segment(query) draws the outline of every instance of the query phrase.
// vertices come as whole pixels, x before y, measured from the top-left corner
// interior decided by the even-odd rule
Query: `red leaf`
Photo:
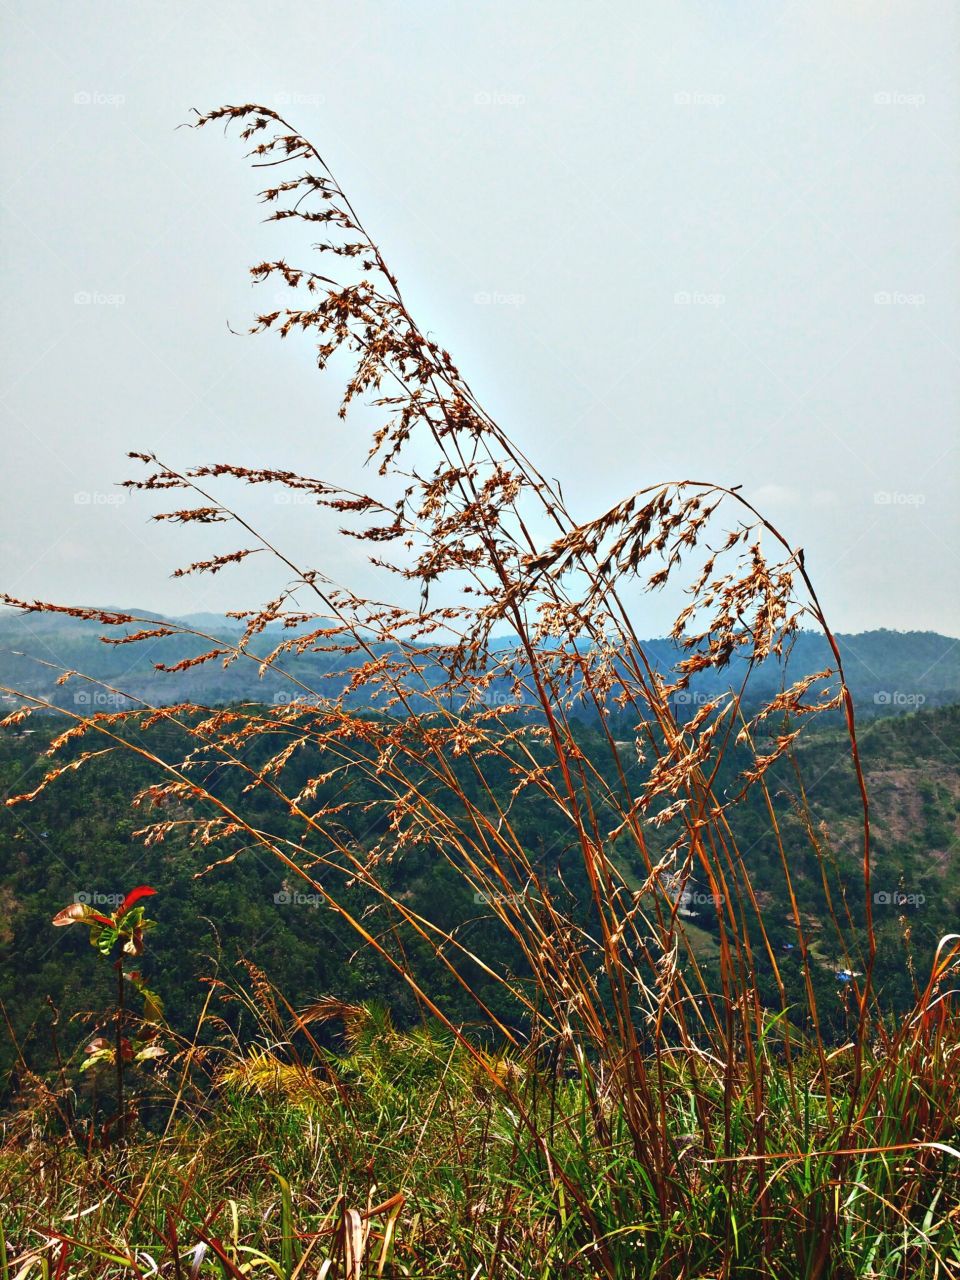
[[[69,1258],[70,1246],[66,1240],[61,1243],[60,1254],[54,1280],[61,1280],[65,1273],[65,1269]]]
[[[127,893],[116,914],[118,920],[139,901],[143,898],[154,895],[158,892],[150,886],[143,885],[135,888]]]

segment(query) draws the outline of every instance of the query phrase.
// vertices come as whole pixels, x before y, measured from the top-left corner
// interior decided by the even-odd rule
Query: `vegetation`
[[[69,725],[48,743],[46,772],[7,803],[39,803],[102,762],[133,760],[150,872],[190,855],[214,878],[268,856],[287,895],[301,891],[407,1003],[397,1020],[374,1004],[303,993],[288,1002],[249,961],[249,990],[215,975],[195,1029],[173,1042],[131,1104],[140,1121],[83,1144],[62,1105],[78,1091],[67,1060],[50,1083],[18,1056],[18,1098],[2,1163],[11,1245],[0,1268],[53,1275],[504,1276],[905,1276],[959,1274],[955,1057],[960,1030],[953,994],[960,936],[925,941],[905,988],[887,992],[881,947],[890,935],[871,824],[867,743],[860,740],[842,653],[819,604],[802,554],[735,490],[686,479],[641,490],[585,522],[484,410],[447,351],[418,327],[384,258],[318,152],[273,111],[251,105],[220,108],[196,123],[236,123],[275,185],[262,193],[273,218],[322,234],[323,272],[264,260],[253,278],[285,282],[303,303],[258,316],[254,331],[315,333],[320,368],[348,369],[341,416],[368,399],[385,415],[369,450],[382,481],[376,495],[277,470],[219,464],[176,470],[149,453],[134,488],[190,495],[158,520],[238,528],[244,543],[177,571],[219,574],[258,552],[278,558],[286,584],[261,610],[236,614],[243,630],[186,657],[175,646],[198,629],[114,611],[7,600],[21,610],[100,621],[113,645],[170,640],[175,675],[218,663],[268,669],[287,683],[290,698],[264,705],[150,707],[133,698],[93,711],[61,706]],[[226,484],[283,486],[342,516],[402,600],[362,598],[264,539],[221,494]],[[651,659],[633,622],[641,592],[683,589],[670,669]],[[805,741],[837,770],[836,847],[806,799],[801,764]],[[752,678],[785,658],[803,626],[819,628],[830,661],[774,691]],[[950,782],[926,776],[921,801],[937,842],[953,839]],[[20,732],[51,699],[24,691],[3,724]],[[331,658],[312,685],[287,660],[308,651]],[[66,670],[61,679],[119,699],[124,692]],[[464,898],[485,909],[482,928],[465,928]],[[115,1044],[134,1026],[118,1007]],[[220,1006],[245,1012],[246,1035]],[[819,736],[804,728],[825,712]]]
[[[250,701],[260,703],[289,700],[292,688],[282,669],[312,688],[351,684],[351,658],[308,648],[305,652],[292,651],[263,669],[250,663],[211,664],[174,671],[155,669],[160,657],[168,667],[203,654],[212,644],[235,643],[244,630],[238,620],[200,615],[179,619],[152,616],[118,631],[175,627],[175,633],[132,641],[122,649],[101,643],[97,622],[56,615],[0,613],[0,683],[68,709],[108,710],[142,701],[157,704],[197,701],[210,705]],[[951,637],[934,633],[881,631],[835,636],[860,721],[960,703],[960,650]],[[747,671],[735,654],[728,669],[696,672],[677,705],[678,715],[696,709],[701,700],[741,683]],[[793,676],[812,674],[830,665],[832,658],[827,640],[813,631],[798,632],[788,655]],[[775,696],[784,682],[786,662],[774,653],[754,668],[744,692],[747,706],[754,711]],[[672,639],[649,640],[642,643],[651,665],[666,675],[683,651]],[[250,643],[249,652],[264,658],[295,629],[272,624]],[[57,684],[64,669],[79,671],[98,680],[98,687]],[[509,701],[509,682],[499,680],[493,658],[494,677],[487,696]],[[515,641],[507,635],[494,642],[493,654]],[[353,695],[354,705],[363,706],[361,690]],[[426,677],[431,684],[441,677],[437,670]],[[583,705],[580,713],[589,719],[592,708]],[[387,653],[391,647],[384,643],[374,648]],[[612,702],[608,710],[616,720],[617,708]],[[9,709],[18,700],[11,693]],[[426,699],[417,708],[429,709]]]
[[[804,1275],[805,1259],[818,1252],[817,1214],[837,1213],[828,1274],[844,1276],[950,1275],[958,1259],[954,1146],[935,1137],[930,1114],[957,1104],[942,1034],[909,1036],[896,1048],[897,1066],[872,1048],[864,1058],[864,1088],[871,1100],[859,1131],[853,1174],[838,1197],[836,1166],[852,1078],[850,1051],[832,1055],[822,1081],[815,1062],[794,1061],[795,1102],[772,1027],[758,1045],[767,1091],[765,1160],[724,1159],[710,1154],[722,1136],[703,1133],[701,1114],[722,1122],[727,1074],[724,1064],[703,1058],[696,1073],[679,1055],[665,1055],[656,1097],[674,1158],[668,1177],[678,1206],[666,1219],[655,1184],[630,1139],[630,1120],[608,1080],[533,1045],[523,1054],[476,1055],[432,1025],[399,1032],[384,1009],[322,1000],[295,1013],[252,966],[246,985],[218,985],[204,1020],[155,1082],[154,1102],[164,1096],[163,1121],[127,1144],[88,1152],[64,1143],[8,1141],[0,1185],[8,1252],[29,1273],[120,1276],[179,1275],[386,1276]],[[257,1045],[239,1045],[223,1028],[217,1011],[240,1003],[260,1027]],[[730,1141],[741,1149],[752,1142],[748,1106],[738,1093],[729,1109]],[[314,1035],[335,1020],[343,1035],[338,1052],[322,1049]],[[47,1128],[37,1106],[31,1123]]]
[[[124,886],[147,874],[158,891],[150,910],[162,927],[140,969],[161,972],[166,1019],[176,1028],[195,1025],[207,994],[206,977],[230,973],[247,957],[266,971],[282,990],[308,997],[327,991],[352,1004],[384,1001],[403,1030],[419,1022],[422,1010],[394,970],[357,941],[355,932],[287,872],[254,851],[197,878],[209,858],[191,849],[184,833],[170,833],[159,858],[133,836],[139,822],[128,798],[154,781],[152,763],[131,753],[112,753],[65,774],[29,806],[0,809],[0,875],[6,891],[4,1008],[16,1035],[0,1041],[0,1092],[9,1099],[19,1080],[17,1050],[39,1074],[57,1071],[47,996],[55,996],[63,1052],[66,1023],[108,1005],[114,994],[113,974],[77,931],[50,934],[49,919],[59,904],[80,898],[109,912],[121,899]],[[916,1001],[915,976],[960,914],[960,879],[951,857],[960,823],[960,709],[952,708],[873,723],[860,738],[872,802],[877,892],[904,896],[876,906],[878,945],[874,979],[883,1008],[902,1016]],[[771,801],[784,836],[798,908],[810,931],[813,981],[833,1046],[843,1043],[842,988],[835,975],[843,964],[824,904],[823,877],[799,812],[798,773],[836,865],[827,868],[828,883],[838,896],[844,889],[862,943],[863,907],[857,892],[857,798],[843,734],[813,725],[794,748],[794,760],[772,770]],[[517,971],[523,955],[483,903],[446,862],[421,849],[408,851],[390,871],[391,892],[404,893],[419,914],[469,942],[487,961]],[[803,966],[764,796],[753,788],[731,816],[789,999],[802,1008]],[[588,924],[590,889],[570,852],[570,836],[557,807],[532,794],[526,800],[521,836],[558,893],[561,877],[581,925]],[[0,734],[0,793],[36,785],[43,776],[53,724],[34,719],[35,730]],[[712,983],[719,963],[719,918],[700,878],[693,876],[678,918]],[[477,1005],[424,948],[407,946],[405,955],[448,1018],[457,1023],[477,1024]],[[258,812],[258,821],[297,836],[298,825],[262,795],[241,796],[242,786],[226,771],[206,781],[224,801]],[[383,832],[364,809],[378,798],[375,786],[354,780],[358,822],[343,815],[358,843],[370,851]],[[756,928],[750,930],[758,985],[770,1008],[779,1000],[774,973]],[[497,985],[473,965],[470,981],[503,1021],[512,1010]],[[484,776],[499,807],[508,805],[515,777],[491,764]],[[646,873],[629,842],[620,840],[614,854],[625,875],[640,886]],[[170,753],[173,734],[162,722],[143,734],[155,755]],[[575,731],[578,747],[593,759],[603,755],[599,732],[582,726]],[[255,1033],[244,1023],[240,1005],[222,1011],[238,1040],[246,1044]],[[308,752],[299,763],[304,779],[324,770]],[[362,888],[340,890],[358,913],[365,907]],[[628,782],[639,788],[643,771],[636,760],[627,766]],[[333,780],[319,794],[333,802],[343,788]],[[651,827],[650,838],[665,850],[669,838]],[[723,785],[737,772],[724,764]]]

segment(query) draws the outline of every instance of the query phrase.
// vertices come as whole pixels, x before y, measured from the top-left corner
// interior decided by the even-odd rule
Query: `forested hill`
[[[145,881],[159,889],[150,911],[160,922],[148,958],[173,1025],[186,1032],[207,990],[200,982],[218,967],[229,976],[241,955],[257,963],[296,1005],[328,992],[351,1001],[383,999],[402,1023],[418,1013],[409,991],[336,914],[311,895],[296,897],[301,884],[261,850],[251,849],[200,879],[193,878],[212,858],[190,851],[179,837],[147,850],[133,833],[150,818],[129,806],[133,793],[156,780],[151,764],[122,750],[65,775],[30,804],[0,809],[0,874],[6,895],[0,935],[4,1006],[28,1060],[50,1056],[48,994],[60,1005],[63,1023],[78,1010],[103,1007],[110,978],[79,930],[54,930],[50,917],[82,893],[95,905]],[[877,987],[893,1007],[906,1007],[915,973],[927,972],[938,939],[960,921],[960,706],[876,720],[861,732],[861,750],[872,799],[875,840],[874,886],[879,944]],[[830,856],[832,892],[847,899],[855,927],[863,923],[858,797],[844,735],[829,726],[808,726],[796,752],[806,783],[811,815]],[[392,870],[394,887],[426,917],[467,941],[471,950],[494,967],[518,963],[502,928],[437,852],[425,847],[404,852]],[[803,970],[765,802],[756,788],[732,817],[788,992],[800,1001]],[[811,967],[826,1013],[838,1008],[838,951],[832,925],[825,916],[823,879],[789,795],[791,772],[786,762],[774,788],[795,892],[809,932]],[[530,790],[514,817],[522,838],[549,875],[562,875],[563,891],[590,903],[575,840],[556,807]],[[7,795],[35,787],[47,765],[40,757],[53,726],[35,719],[29,728],[0,731],[0,792]],[[477,1008],[454,981],[432,967],[427,954],[406,956],[451,1016],[476,1024]],[[706,973],[716,961],[717,913],[696,900],[684,923]],[[238,799],[251,821],[281,833],[292,820],[259,791]],[[490,760],[486,776],[494,795],[506,798],[515,781],[503,764]],[[617,844],[614,853],[625,874],[640,884],[645,874],[635,849]],[[361,915],[370,905],[360,889],[339,882],[337,893]],[[757,945],[758,981],[772,1003],[776,998],[763,946]],[[464,974],[494,1008],[499,994],[478,969]],[[601,753],[601,739],[586,726],[579,735],[584,751]],[[0,1072],[14,1066],[14,1044],[0,1039]],[[153,728],[151,745],[163,755],[168,727]],[[362,846],[379,832],[368,825],[356,834]],[[361,779],[352,798],[366,799]]]
[[[102,627],[58,615],[20,614],[7,610],[0,612],[0,685],[43,697],[61,706],[91,709],[115,706],[115,695],[75,680],[61,687],[55,683],[62,668],[76,671],[157,705],[189,699],[209,705],[248,700],[266,702],[287,700],[293,687],[278,671],[259,676],[258,663],[249,659],[225,667],[217,661],[176,673],[157,671],[158,661],[170,666],[208,650],[220,638],[237,640],[240,625],[209,613],[176,620],[204,635],[180,635],[116,646],[101,642]],[[960,641],[937,633],[880,630],[838,637],[851,690],[862,718],[960,703]],[[346,684],[331,654],[308,652],[299,657],[287,656],[280,665],[314,692],[335,693]],[[822,635],[800,632],[790,652],[786,675],[790,680],[831,666],[831,653]],[[726,671],[700,673],[686,696],[691,701],[740,684],[745,670],[736,659]],[[752,676],[748,703],[772,696],[785,677],[783,666],[771,658]],[[681,656],[671,640],[655,639],[645,642],[649,660],[665,671]],[[268,653],[282,633],[270,627],[264,637],[250,648],[254,656]],[[505,651],[513,641],[507,636],[497,642]],[[492,685],[489,697],[505,692]]]

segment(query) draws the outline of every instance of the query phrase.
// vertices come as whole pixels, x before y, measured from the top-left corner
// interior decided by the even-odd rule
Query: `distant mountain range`
[[[55,681],[65,668],[157,705],[190,699],[210,705],[239,701],[286,701],[295,689],[279,672],[267,672],[260,678],[257,661],[241,660],[225,668],[218,660],[177,674],[157,671],[155,663],[171,665],[209,650],[211,643],[197,636],[178,635],[117,646],[101,642],[102,626],[54,614],[20,614],[10,610],[0,612],[0,686],[42,697],[62,707],[112,708],[121,705],[112,693],[76,678],[59,687]],[[880,630],[837,636],[859,714],[865,718],[960,703],[960,640],[935,633]],[[333,694],[343,687],[344,660],[327,653],[309,653],[284,657],[283,668],[316,693]],[[789,680],[828,667],[832,659],[825,639],[814,632],[800,632],[792,649],[786,674]],[[171,620],[155,614],[137,613],[159,624],[169,620],[222,640],[236,639],[243,625],[221,615],[202,613]],[[724,672],[707,671],[699,675],[686,696],[690,703],[740,683],[744,666],[736,661]],[[783,665],[771,658],[753,674],[750,701],[771,697],[784,680]],[[671,668],[680,651],[670,639],[651,639],[645,646],[650,661],[663,670]],[[272,628],[251,648],[258,658],[270,651],[280,632]],[[494,644],[506,650],[515,642],[507,635]]]

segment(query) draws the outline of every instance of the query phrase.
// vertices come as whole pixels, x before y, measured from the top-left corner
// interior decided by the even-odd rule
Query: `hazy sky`
[[[639,486],[687,475],[738,484],[805,550],[829,617],[840,630],[933,628],[960,636],[958,573],[960,334],[957,261],[959,8],[954,0],[654,1],[577,4],[546,0],[261,3],[4,0],[2,11],[4,356],[0,587],[18,595],[180,612],[253,605],[283,580],[262,564],[200,582],[171,580],[170,569],[226,543],[148,522],[153,506],[112,486],[134,472],[125,451],[154,449],[174,465],[225,460],[353,481],[366,441],[334,417],[338,385],[316,373],[310,342],[231,336],[274,296],[251,291],[247,267],[290,250],[285,227],[264,226],[238,140],[175,129],[192,108],[252,100],[276,106],[319,146],[394,266],[418,320],[450,347],[469,381],[585,519]],[[279,504],[257,491],[244,506],[301,560],[349,579],[363,570],[357,545],[336,545],[308,508]],[[668,618],[651,606],[646,633],[660,632]]]

